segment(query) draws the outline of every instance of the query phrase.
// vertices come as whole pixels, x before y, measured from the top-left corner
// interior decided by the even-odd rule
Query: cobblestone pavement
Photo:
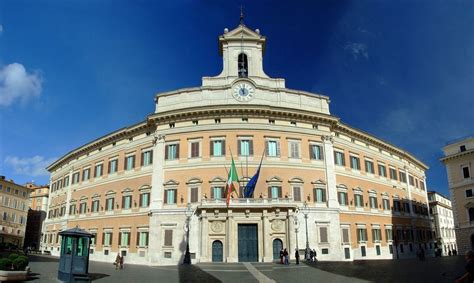
[[[169,266],[153,267],[138,265],[125,265],[124,270],[115,270],[112,263],[90,262],[90,273],[94,282],[209,282],[237,282],[241,283],[260,282],[329,282],[333,283],[362,282],[453,282],[455,277],[463,273],[465,263],[462,256],[456,257],[428,258],[423,262],[414,259],[343,262],[322,262],[296,265],[292,263],[288,266],[271,263],[204,263],[187,266]],[[58,282],[57,277],[58,259],[50,256],[30,256],[30,266],[34,276],[28,281],[35,282]]]

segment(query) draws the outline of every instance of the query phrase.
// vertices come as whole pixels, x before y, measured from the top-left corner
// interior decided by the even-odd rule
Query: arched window
[[[248,64],[247,55],[243,53],[240,53],[238,57],[238,75],[240,78],[244,78],[248,77]]]
[[[468,213],[469,211],[469,221],[474,221],[474,208],[470,207]]]

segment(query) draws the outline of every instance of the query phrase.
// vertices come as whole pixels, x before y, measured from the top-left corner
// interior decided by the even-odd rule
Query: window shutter
[[[172,203],[176,204],[177,202],[177,191],[178,190],[174,189],[174,202]]]
[[[150,152],[150,164],[154,163],[153,162],[153,150],[148,151]]]
[[[105,243],[105,233],[102,233],[102,245],[106,244]]]
[[[268,187],[268,198],[272,198],[272,192],[271,187]]]
[[[126,170],[127,166],[127,157],[125,157],[124,160],[124,170]]]
[[[316,159],[313,152],[313,145],[311,144],[309,144],[309,151],[310,159]]]
[[[294,192],[294,201],[301,201],[300,187],[295,187],[293,188]]]
[[[276,153],[279,158],[280,154],[280,142],[278,141],[277,140],[276,145],[277,151],[276,149],[277,152]]]
[[[121,240],[122,234],[122,232],[119,232],[119,235],[118,246],[121,246],[122,244]]]
[[[145,245],[148,246],[149,234],[149,232],[145,232]]]
[[[211,140],[210,143],[210,155],[209,153],[210,156],[214,156],[214,141]]]
[[[125,205],[125,196],[122,196],[122,201],[121,208],[124,209]]]
[[[130,232],[127,232],[128,237],[127,240],[127,246],[130,246],[131,234]]]
[[[317,189],[315,188],[313,188],[313,202],[316,202],[317,200]]]
[[[143,166],[144,164],[144,154],[146,153],[142,152],[141,155],[141,160],[140,165]]]
[[[140,242],[139,244],[140,236],[140,232],[137,232],[136,235],[136,245],[139,246]]]
[[[179,143],[177,143],[176,146],[176,159],[179,159]]]
[[[172,232],[174,231],[170,230],[165,230],[165,246],[172,246]]]
[[[221,196],[226,196],[225,188],[223,187],[221,187],[219,188],[221,192]]]
[[[278,187],[278,197],[281,198],[282,198],[282,188],[280,187]]]
[[[251,138],[249,141],[249,155],[253,155],[253,141]]]
[[[338,201],[340,205],[342,200],[341,197],[341,192],[338,192],[337,195]]]
[[[240,157],[241,153],[242,140],[238,140],[238,154]]]
[[[325,202],[326,202],[326,190],[324,189],[322,189],[322,201]]]
[[[215,188],[211,187],[210,194],[210,198],[213,199],[214,199],[214,189]]]
[[[165,145],[165,160],[168,160],[168,153],[169,145]]]
[[[142,203],[143,195],[145,194],[140,194],[139,199],[139,207],[142,207],[143,201]]]
[[[135,168],[135,161],[136,157],[135,154],[132,158],[132,169]]]
[[[269,141],[267,141],[269,140],[265,141],[265,155],[268,156],[269,154]]]
[[[169,190],[164,190],[164,196],[163,201],[164,199],[164,204],[167,204],[167,191]]]
[[[225,140],[222,140],[222,146],[221,144],[222,151],[222,155],[225,156],[226,150],[226,144]]]
[[[343,229],[343,241],[344,243],[348,243],[349,241],[349,229]]]

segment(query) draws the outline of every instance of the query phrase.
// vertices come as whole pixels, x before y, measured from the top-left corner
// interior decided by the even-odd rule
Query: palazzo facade
[[[219,50],[223,60],[223,71],[216,77],[203,77],[201,86],[157,94],[155,98],[156,110],[142,122],[110,133],[66,154],[47,168],[51,173],[48,217],[43,227],[42,250],[59,255],[59,231],[78,226],[96,235],[90,250],[92,260],[113,261],[117,253],[125,255],[125,262],[155,265],[168,265],[182,262],[188,240],[192,262],[228,262],[249,261],[270,262],[278,258],[280,249],[287,248],[292,256],[297,248],[303,257],[305,247],[317,250],[318,260],[343,260],[412,257],[420,247],[429,252],[434,248],[432,229],[429,218],[425,173],[427,166],[405,151],[344,123],[330,113],[328,96],[285,88],[285,79],[271,78],[265,74],[262,63],[267,39],[258,31],[241,24],[232,30],[225,29],[219,40]],[[227,207],[225,197],[225,188],[232,155],[240,178],[240,194],[232,197]],[[252,198],[242,198],[242,189],[256,171],[262,158],[262,165],[258,182]],[[185,212],[188,204],[193,211],[188,227]],[[189,239],[185,236],[189,228]]]

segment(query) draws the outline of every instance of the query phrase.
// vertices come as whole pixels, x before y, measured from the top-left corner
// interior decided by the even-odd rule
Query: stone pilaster
[[[162,208],[163,202],[163,194],[164,172],[164,166],[165,158],[164,160],[165,140],[165,136],[160,134],[154,133],[156,134],[154,147],[153,148],[153,160],[152,181],[151,198],[151,202],[150,206],[151,210],[158,209]]]
[[[210,261],[209,258],[209,236],[208,238],[209,233],[208,229],[209,227],[209,223],[207,213],[204,209],[201,213],[201,239],[200,243],[201,247],[201,256],[200,261],[202,262],[206,262]]]
[[[262,214],[263,240],[263,255],[264,253],[263,260],[265,262],[272,262],[273,258],[272,242],[270,240],[270,228],[268,216],[268,212],[267,210],[263,210]]]
[[[67,193],[66,206],[65,215],[64,219],[67,221],[69,217],[70,213],[70,207],[72,196],[71,183],[72,182],[73,168],[71,168],[68,175],[69,177],[69,183],[67,187],[66,186]]]
[[[328,208],[339,208],[339,204],[337,196],[336,179],[334,158],[333,141],[333,137],[328,135],[329,136],[323,136],[321,137],[323,144],[324,159],[326,180],[327,191],[328,201]]]

